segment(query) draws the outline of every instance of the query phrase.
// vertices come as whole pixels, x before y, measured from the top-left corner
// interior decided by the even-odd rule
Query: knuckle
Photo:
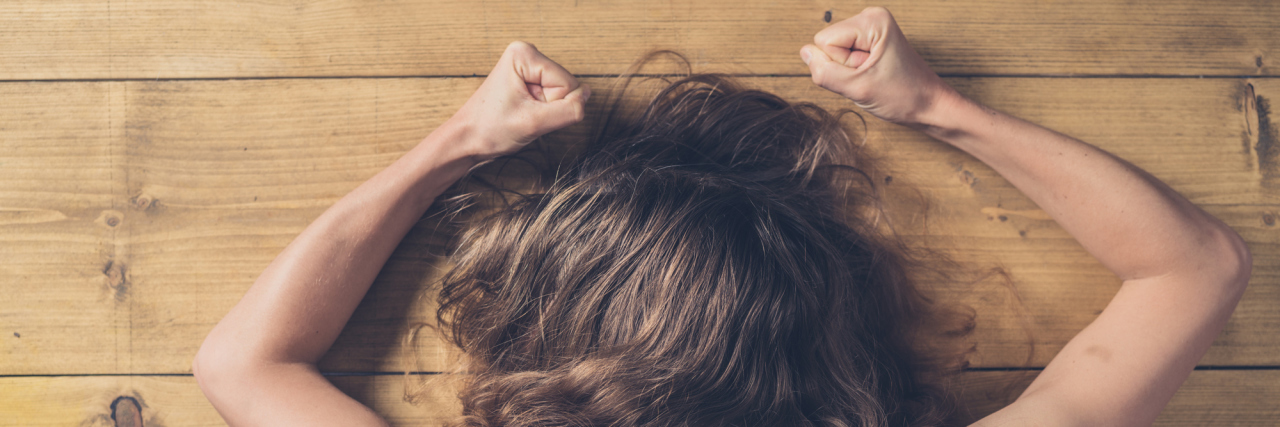
[[[833,41],[849,31],[843,23],[836,23],[838,24],[831,25],[815,34],[814,39],[814,44],[817,46],[824,46],[833,44]]]
[[[507,50],[516,51],[527,51],[533,48],[533,46],[526,42],[517,40],[512,42],[508,45]]]
[[[825,84],[828,79],[828,73],[824,67],[811,67],[811,76],[815,84],[825,87]]]
[[[821,30],[815,34],[813,38],[814,44],[819,46],[824,45],[826,40],[830,38],[830,31],[835,26],[829,26]]]
[[[884,17],[891,16],[889,11],[885,8],[881,6],[873,6],[865,9],[863,13],[867,14],[872,17]]]
[[[853,99],[861,100],[869,98],[869,92],[867,88],[863,86],[859,85],[849,85],[850,87],[846,88],[849,97]]]

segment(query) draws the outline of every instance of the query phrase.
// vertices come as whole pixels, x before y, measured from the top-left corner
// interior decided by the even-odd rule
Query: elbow
[[[193,375],[201,392],[209,402],[224,418],[230,425],[237,425],[230,417],[243,412],[252,402],[247,400],[257,385],[253,383],[253,376],[247,368],[252,365],[239,356],[240,350],[226,342],[221,342],[213,338],[212,333],[201,346],[192,360],[191,367]]]
[[[225,416],[231,412],[235,412],[234,408],[243,407],[247,404],[245,400],[246,392],[256,385],[252,361],[244,357],[241,349],[229,343],[207,338],[193,359],[191,365],[192,373],[200,390],[213,407]]]
[[[1223,279],[1223,283],[1237,292],[1237,296],[1242,295],[1251,277],[1253,260],[1252,255],[1244,239],[1236,232],[1228,226],[1221,224],[1216,229],[1211,240],[1215,255],[1212,259],[1214,271]]]
[[[191,368],[193,376],[202,386],[206,380],[216,375],[218,368],[217,361],[212,358],[206,344],[202,346],[193,359],[191,364]]]
[[[247,361],[242,358],[237,349],[227,343],[217,340],[212,333],[204,342],[192,360],[191,367],[193,376],[202,392],[211,401],[218,401],[219,395],[235,382],[234,378],[247,368]]]
[[[1244,243],[1244,238],[1240,238],[1240,234],[1234,232],[1235,230],[1228,229],[1229,239],[1231,243],[1230,262],[1234,268],[1235,276],[1234,282],[1240,289],[1240,293],[1244,293],[1244,288],[1249,285],[1249,277],[1253,277],[1253,253],[1249,252],[1249,245]]]
[[[205,396],[210,402],[216,401],[217,382],[215,379],[217,376],[210,367],[207,361],[202,360],[199,352],[193,360],[191,367],[192,373],[198,387]]]
[[[213,393],[216,389],[216,379],[220,377],[219,372],[223,368],[215,356],[213,355],[216,351],[208,340],[206,340],[193,359],[191,365],[192,374],[201,390],[206,396],[212,400]]]

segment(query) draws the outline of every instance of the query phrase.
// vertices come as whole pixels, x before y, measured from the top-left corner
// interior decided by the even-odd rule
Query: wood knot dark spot
[[[124,263],[112,260],[107,262],[102,272],[106,277],[107,283],[107,287],[113,291],[115,299],[119,302],[123,302],[127,299],[129,290],[129,284],[127,276],[127,269]]]
[[[893,179],[893,177],[891,176],[885,176],[884,178],[884,182],[885,184],[889,184],[892,183]]]
[[[1275,213],[1267,212],[1262,215],[1262,219],[1263,223],[1267,226],[1274,226],[1276,221]]]
[[[824,22],[829,23],[832,21],[832,12],[829,10],[825,12],[823,18]]]
[[[108,228],[113,228],[121,224],[124,219],[124,213],[114,210],[103,210],[94,221],[95,223]]]
[[[1001,216],[998,216],[999,221],[1004,222],[1008,220],[1008,217],[1004,215],[999,215]]]
[[[1018,232],[1020,237],[1026,237],[1027,233],[1025,230],[1019,230],[1019,232]]]
[[[14,332],[13,334],[15,338],[21,338],[21,336],[18,332]]]
[[[1255,57],[1255,63],[1258,68],[1262,68],[1264,65],[1262,55],[1261,57],[1260,55]]]
[[[140,194],[132,200],[133,207],[138,210],[145,211],[150,209],[155,206],[156,200],[152,196],[145,194]]]
[[[972,172],[965,170],[961,170],[958,175],[961,182],[965,185],[971,187],[975,185],[978,180]]]
[[[127,396],[119,396],[110,404],[111,412],[111,418],[114,423],[114,427],[143,427],[142,408],[135,398]]]

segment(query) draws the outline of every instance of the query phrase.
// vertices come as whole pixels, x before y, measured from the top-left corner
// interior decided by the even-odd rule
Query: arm
[[[1039,205],[1092,254],[1125,282],[1096,320],[1071,339],[1010,409],[992,415],[988,420],[993,426],[1018,412],[1041,420],[1045,414],[1056,414],[1076,425],[1150,425],[1182,384],[1229,319],[1248,282],[1251,262],[1249,252],[1236,233],[1142,170],[1091,145],[989,109],[956,95],[938,104],[949,112],[930,121],[924,132],[960,148],[987,163]]]
[[[1065,346],[1015,403],[978,423],[993,425],[1033,420],[1050,425],[1150,425],[1225,325],[1248,282],[1252,259],[1239,235],[1142,170],[1091,145],[985,107],[963,97],[941,81],[913,51],[887,11],[875,7],[824,30],[802,52],[817,84],[849,97],[873,115],[918,129],[965,151],[992,167],[1042,208],[1104,265],[1125,282],[1103,313]]]
[[[588,92],[569,73],[529,45],[517,42],[510,45],[495,69],[458,113],[397,161],[342,198],[305,229],[263,272],[243,298],[209,334],[193,362],[193,371],[203,392],[230,425],[386,425],[373,411],[338,391],[319,372],[315,365],[332,344],[395,247],[441,192],[479,163],[519,149],[537,136],[581,120]]]

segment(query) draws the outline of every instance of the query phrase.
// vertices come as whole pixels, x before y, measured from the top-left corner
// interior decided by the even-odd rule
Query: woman
[[[841,224],[834,151],[847,144],[829,114],[750,91],[718,90],[719,78],[681,82],[658,96],[635,128],[604,134],[564,182],[487,220],[487,227],[468,236],[441,291],[442,318],[454,342],[467,352],[475,378],[463,389],[464,423],[522,425],[926,425],[946,422],[928,379],[918,375],[930,362],[904,342],[905,322],[920,310],[893,242],[876,241],[871,217]],[[914,52],[886,9],[872,8],[822,31],[799,52],[817,85],[841,94],[880,119],[914,128],[981,159],[1025,193],[1125,283],[1102,314],[1068,343],[1015,402],[976,425],[1143,425],[1152,423],[1228,320],[1250,277],[1251,257],[1239,235],[1140,169],[1097,148],[979,105],[949,88]],[[589,89],[528,44],[511,44],[492,73],[458,113],[398,161],[337,202],[291,243],[207,338],[192,366],[200,387],[231,425],[386,425],[375,413],[338,391],[319,374],[315,364],[328,349],[396,244],[443,191],[477,164],[517,150],[542,134],[582,120]],[[792,139],[805,142],[798,148],[761,144],[747,151],[723,147]],[[767,107],[743,110],[754,119],[734,121],[739,104]],[[611,218],[611,228],[585,226],[600,217]],[[695,146],[708,138],[720,146]]]

